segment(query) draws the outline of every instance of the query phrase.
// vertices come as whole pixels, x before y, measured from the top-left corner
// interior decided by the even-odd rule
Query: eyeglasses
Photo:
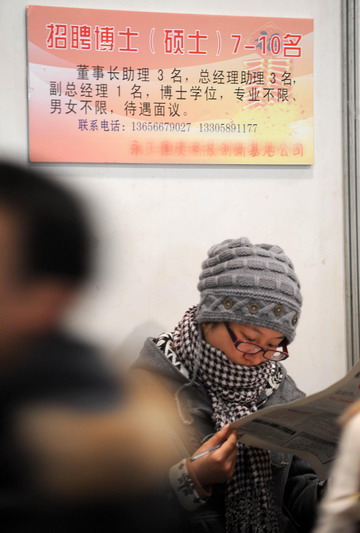
[[[225,322],[225,326],[230,336],[235,348],[242,353],[245,353],[253,355],[263,352],[263,357],[268,360],[274,361],[278,361],[285,360],[289,356],[286,345],[282,346],[284,351],[276,350],[265,350],[259,346],[250,342],[238,339],[233,331],[230,326],[229,323]]]

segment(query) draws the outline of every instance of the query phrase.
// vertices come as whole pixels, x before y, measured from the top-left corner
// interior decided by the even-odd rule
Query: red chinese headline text
[[[82,51],[110,52],[114,51],[132,53],[140,52],[139,43],[140,33],[128,26],[119,31],[113,26],[92,26],[83,24],[51,23],[46,26],[47,32],[46,45],[47,49],[66,50],[70,49]],[[232,54],[236,54],[242,49],[249,51],[256,51],[262,55],[271,55],[292,58],[298,58],[302,56],[302,50],[299,44],[302,38],[302,34],[287,33],[283,34],[262,32],[258,38],[254,39],[253,44],[244,39],[241,33],[233,33],[225,36],[225,42],[232,42]],[[163,53],[174,55],[208,55],[207,43],[214,37],[197,29],[192,32],[188,33],[183,29],[173,29],[165,28],[163,32]],[[156,54],[154,42],[156,29],[152,28],[147,39],[152,54]],[[219,31],[216,31],[217,50],[216,55],[220,55],[224,38]]]

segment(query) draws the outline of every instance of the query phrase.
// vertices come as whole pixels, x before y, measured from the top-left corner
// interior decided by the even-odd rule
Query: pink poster
[[[30,160],[36,162],[150,163],[181,164],[313,164],[313,59],[313,19],[267,18],[101,10],[36,6],[29,6],[27,10],[28,33],[29,153]]]

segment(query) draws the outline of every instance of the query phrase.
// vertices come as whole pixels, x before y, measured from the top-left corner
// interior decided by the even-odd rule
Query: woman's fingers
[[[229,424],[227,424],[222,428],[209,439],[197,450],[196,450],[195,454],[208,450],[208,449],[218,445],[222,445],[226,440],[229,432]]]
[[[233,431],[223,443],[219,449],[213,452],[217,454],[219,461],[224,461],[229,458],[230,455],[234,453],[235,453],[236,456],[236,451],[237,449],[236,444],[237,440],[236,431]]]
[[[227,460],[232,463],[235,464],[238,454],[238,449],[236,445],[232,453],[229,455]]]
[[[229,432],[229,425],[226,425],[202,446],[197,452],[204,451],[216,445],[220,444],[219,448],[198,459],[191,463],[191,469],[195,474],[197,478],[203,486],[207,486],[216,483],[224,482],[232,478],[235,466],[237,455],[237,435],[236,431]]]
[[[213,446],[224,442],[229,431],[229,424],[227,424],[222,428],[206,442],[212,445]]]

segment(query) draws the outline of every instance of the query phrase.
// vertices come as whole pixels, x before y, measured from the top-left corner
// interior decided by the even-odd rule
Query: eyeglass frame
[[[231,328],[228,322],[224,322],[225,327],[234,345],[235,349],[242,353],[247,353],[250,355],[255,355],[259,353],[263,352],[263,356],[266,360],[271,361],[282,361],[288,358],[289,356],[287,349],[287,345],[285,344],[282,345],[283,350],[266,350],[254,343],[240,339],[238,339],[234,332]],[[259,349],[258,351],[253,353],[240,350],[238,347],[242,343],[251,345]],[[270,357],[266,357],[266,352],[276,352],[281,354],[284,356],[280,359],[272,359],[270,355]]]

